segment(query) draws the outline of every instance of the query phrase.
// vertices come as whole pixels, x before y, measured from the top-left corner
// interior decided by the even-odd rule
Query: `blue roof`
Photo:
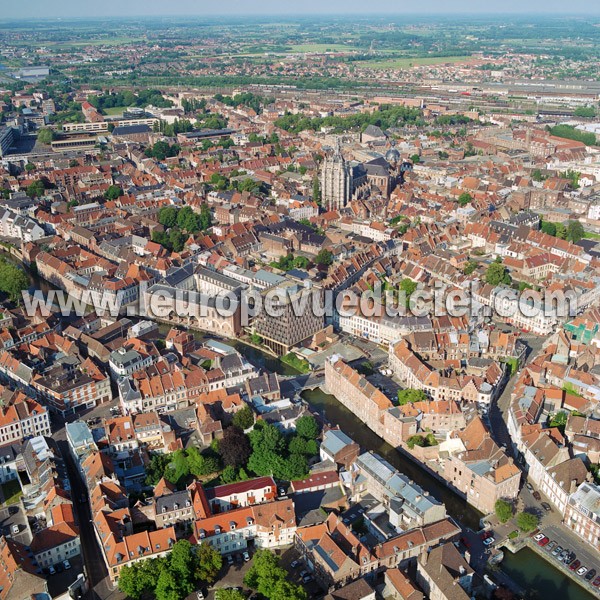
[[[330,430],[325,433],[323,440],[322,446],[326,451],[333,455],[337,454],[340,451],[346,446],[354,443],[352,439],[340,430]]]

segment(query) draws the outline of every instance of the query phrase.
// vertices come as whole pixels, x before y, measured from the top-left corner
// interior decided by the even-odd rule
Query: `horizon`
[[[51,4],[44,0],[32,0],[23,6],[13,4],[5,8],[0,21],[31,19],[35,20],[92,19],[105,19],[195,17],[221,18],[242,17],[287,17],[291,18],[360,16],[373,17],[408,15],[415,17],[449,17],[514,16],[539,18],[569,16],[600,15],[600,6],[590,6],[582,0],[573,0],[566,12],[564,3],[553,0],[534,0],[525,4],[517,0],[493,0],[485,5],[471,0],[455,0],[451,2],[433,0],[427,10],[422,7],[399,7],[397,3],[390,0],[381,0],[377,7],[366,10],[363,3],[356,0],[332,0],[324,6],[314,0],[307,0],[301,13],[295,5],[291,10],[274,0],[264,0],[257,4],[237,1],[216,5],[204,1],[196,2],[192,0],[173,0],[165,11],[165,4],[156,0],[131,0],[125,5],[115,0],[107,0],[100,6],[83,4],[75,0],[57,0]]]

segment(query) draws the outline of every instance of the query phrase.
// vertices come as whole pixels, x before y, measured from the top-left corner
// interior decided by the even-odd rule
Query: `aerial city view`
[[[0,13],[0,600],[464,600],[470,599],[585,600],[600,597],[600,6],[593,2],[437,0],[414,6],[388,0],[372,5],[353,0],[323,2],[106,0],[100,3],[32,0],[4,4]]]

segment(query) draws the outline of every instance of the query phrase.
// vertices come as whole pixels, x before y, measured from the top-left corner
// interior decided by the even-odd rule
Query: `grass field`
[[[22,494],[22,491],[19,482],[16,480],[11,480],[1,485],[2,489],[2,493],[5,500],[4,504],[8,505],[16,503]]]
[[[127,107],[114,107],[110,108],[103,109],[107,116],[109,116],[122,115],[123,111],[127,109]]]
[[[405,69],[413,66],[426,65],[431,65],[462,62],[468,60],[470,56],[450,56],[446,57],[433,57],[411,58],[392,58],[373,61],[358,61],[353,64],[365,68],[382,69]]]
[[[291,45],[291,51],[295,53],[326,52],[328,51],[333,52],[341,52],[345,51],[349,52],[353,51],[357,51],[361,50],[357,47],[344,45],[345,44],[300,44],[300,45]]]
[[[587,239],[596,240],[600,240],[600,234],[599,234],[592,232],[586,231],[584,234],[584,238]]]

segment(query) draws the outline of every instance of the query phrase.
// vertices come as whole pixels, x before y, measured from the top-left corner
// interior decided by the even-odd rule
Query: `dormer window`
[[[200,539],[204,539],[206,537],[206,533],[204,529],[200,529],[199,532],[199,537]]]
[[[215,529],[215,534],[220,534],[221,532],[221,528],[218,526],[216,526]]]
[[[230,530],[235,530],[236,528],[236,523],[232,521],[230,521]]]

